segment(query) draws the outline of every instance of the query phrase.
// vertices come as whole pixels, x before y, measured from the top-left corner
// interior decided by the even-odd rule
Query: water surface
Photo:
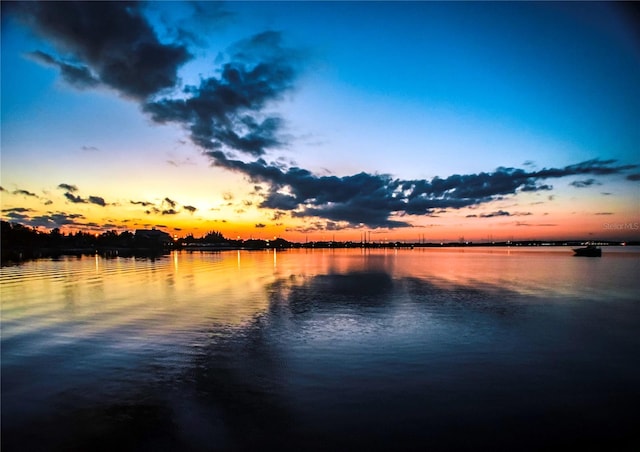
[[[74,257],[35,261],[0,269],[2,310],[2,449],[9,450],[255,450],[271,447],[294,450],[340,450],[360,448],[386,450],[514,450],[566,447],[631,449],[638,446],[640,359],[640,251],[631,247],[605,249],[603,258],[574,258],[569,248],[445,248],[405,250],[304,250],[202,253],[177,252],[161,259]]]

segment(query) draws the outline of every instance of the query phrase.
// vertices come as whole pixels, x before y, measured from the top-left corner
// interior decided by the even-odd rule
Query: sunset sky
[[[156,227],[179,236],[216,230],[231,238],[284,238],[290,240],[358,240],[368,232],[373,240],[498,240],[588,238],[640,240],[640,40],[637,11],[631,3],[429,2],[208,2],[2,3],[1,219],[41,228],[96,232]]]

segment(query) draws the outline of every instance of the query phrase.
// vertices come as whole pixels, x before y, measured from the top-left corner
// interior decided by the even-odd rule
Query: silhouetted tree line
[[[65,254],[92,254],[96,252],[112,253],[118,251],[124,254],[136,252],[148,252],[150,248],[156,248],[150,251],[161,251],[162,244],[152,244],[147,240],[137,239],[135,234],[129,231],[118,232],[112,230],[98,234],[79,231],[74,233],[63,234],[58,228],[45,232],[17,223],[10,223],[2,220],[0,226],[1,240],[1,256],[2,262],[13,261],[19,261],[27,259]],[[208,243],[217,244],[226,243],[235,244],[235,241],[228,241],[220,232],[211,231],[201,238],[195,238],[191,235],[178,239],[176,243]]]
[[[215,244],[228,243],[231,241],[224,237],[223,234],[217,231],[210,231],[201,238],[195,238],[192,233],[179,240],[182,243],[202,243]]]

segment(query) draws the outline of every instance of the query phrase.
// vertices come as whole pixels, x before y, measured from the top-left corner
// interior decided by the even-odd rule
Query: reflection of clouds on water
[[[157,286],[158,293],[171,295],[171,301],[115,305],[122,317],[95,339],[96,355],[80,348],[75,355],[61,349],[59,357],[78,370],[76,384],[67,383],[73,371],[52,365],[47,382],[64,388],[65,394],[47,399],[55,402],[56,417],[24,412],[22,418],[3,423],[3,450],[33,449],[45,439],[53,450],[121,450],[124,443],[133,450],[330,450],[381,449],[405,450],[446,447],[457,449],[471,445],[494,450],[522,450],[523,443],[541,449],[547,439],[610,446],[610,438],[624,438],[633,430],[634,383],[640,375],[636,362],[638,306],[632,304],[536,298],[496,284],[428,275],[412,276],[394,254],[339,255],[333,261],[318,253],[307,268],[287,253],[278,253],[277,272],[272,270],[273,255],[243,255],[243,267],[266,271],[237,272],[237,252],[226,261],[185,255],[162,266],[143,268],[148,287]],[[146,330],[135,336],[129,330],[146,324],[129,320],[143,314],[145,305],[154,313],[160,306],[167,315],[152,318]],[[3,408],[15,412],[6,402],[6,384],[16,387],[17,372],[7,375],[3,364]],[[608,427],[597,435],[583,436],[585,429],[593,431],[607,419]],[[543,427],[546,440],[537,435]]]

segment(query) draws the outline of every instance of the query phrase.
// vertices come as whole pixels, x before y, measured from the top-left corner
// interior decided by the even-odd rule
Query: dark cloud
[[[225,9],[222,2],[214,1],[208,1],[204,2],[183,2],[183,6],[188,9],[186,16],[176,17],[174,10],[163,11],[162,8],[165,4],[171,4],[171,2],[155,2],[153,6],[155,10],[159,10],[162,23],[166,29],[165,34],[174,41],[192,45],[198,47],[205,47],[207,44],[207,37],[211,35],[212,28],[218,28],[224,26],[235,15]]]
[[[265,224],[261,223],[257,223],[256,225],[255,223],[255,228],[265,228],[266,226]]]
[[[286,215],[286,213],[281,211],[276,211],[273,213],[272,220],[275,221],[276,221],[280,219],[284,216]]]
[[[165,204],[165,203],[171,207],[171,209],[173,209],[175,208],[177,204],[176,201],[169,199],[171,198],[165,197],[163,201],[163,204]]]
[[[158,123],[174,122],[184,126],[189,130],[192,141],[203,149],[210,150],[239,151],[254,156],[263,155],[268,149],[283,145],[279,132],[282,122],[280,117],[263,113],[269,102],[283,98],[283,94],[291,89],[298,72],[297,65],[299,54],[283,46],[281,33],[268,31],[239,42],[230,49],[230,61],[222,66],[219,76],[203,79],[199,86],[187,86],[180,98],[165,98],[146,103],[142,108]]]
[[[489,213],[480,215],[481,218],[489,218],[503,216],[509,216],[511,215],[509,212],[501,210],[500,210]]]
[[[372,227],[395,227],[410,226],[408,222],[392,218],[392,215],[431,215],[445,209],[454,209],[479,205],[521,192],[547,191],[552,186],[542,182],[547,179],[558,178],[575,175],[606,175],[622,173],[638,165],[616,165],[614,160],[603,160],[595,159],[560,168],[549,168],[533,171],[515,168],[499,168],[492,172],[461,175],[455,174],[445,178],[436,177],[431,180],[399,180],[383,174],[361,173],[349,176],[318,176],[305,169],[296,167],[286,168],[268,163],[262,158],[248,162],[229,158],[223,151],[206,151],[214,165],[244,174],[254,183],[264,183],[270,187],[263,197],[260,207],[292,212],[295,217],[315,216],[334,221],[346,221],[352,226],[365,225]]]
[[[193,206],[187,205],[183,206],[183,208],[192,214],[197,210],[197,208]]]
[[[21,222],[26,223],[30,218],[29,212],[33,212],[33,209],[29,208],[19,207],[10,208],[2,209],[3,217],[7,218],[7,219]]]
[[[174,209],[165,209],[161,211],[162,216],[163,215],[174,215],[179,214],[177,213],[179,212]]]
[[[601,160],[596,158],[576,164],[567,166],[563,168],[555,168],[545,169],[531,173],[531,177],[544,179],[549,178],[556,178],[577,175],[605,175],[618,174],[625,171],[637,168],[638,164],[616,165],[616,159]]]
[[[106,201],[101,196],[95,196],[91,195],[86,199],[78,195],[75,195],[70,192],[67,192],[63,194],[70,202],[78,204],[82,203],[86,204],[88,203],[98,205],[104,207],[107,205]]]
[[[24,214],[20,212],[15,212],[11,211],[13,212],[8,212],[2,215],[6,218],[10,220],[17,221],[23,223],[28,223],[30,219],[29,215]]]
[[[18,207],[13,207],[15,208],[10,208],[2,209],[2,212],[19,212],[21,213],[26,212],[30,212],[34,210],[30,208]]]
[[[87,203],[88,201],[83,198],[79,196],[73,195],[73,194],[69,192],[67,192],[63,194],[67,199],[73,203]]]
[[[613,215],[613,212],[598,212],[596,213],[594,214],[596,215]]]
[[[626,179],[632,181],[640,181],[640,173],[635,173],[627,176]]]
[[[322,231],[335,231],[347,229],[351,228],[350,224],[344,223],[340,223],[329,221],[315,221],[307,223],[304,227],[292,228],[285,229],[289,232],[308,233]]]
[[[504,216],[528,216],[533,214],[530,212],[518,212],[512,213],[507,211],[501,210],[492,212],[479,215],[475,214],[466,215],[466,218],[490,218]]]
[[[99,151],[99,148],[95,146],[85,145],[84,145],[80,148],[84,151],[88,151],[92,152]]]
[[[88,201],[90,203],[98,205],[103,207],[106,206],[106,202],[105,202],[104,198],[97,196],[89,196]]]
[[[577,188],[583,188],[588,187],[594,185],[602,185],[601,183],[592,178],[584,180],[577,180],[570,183],[569,185],[573,186]]]
[[[70,192],[74,192],[78,191],[78,187],[74,185],[64,183],[60,183],[57,188]]]
[[[25,2],[14,5],[10,10],[39,34],[49,39],[58,51],[73,58],[73,65],[43,52],[35,52],[31,55],[47,64],[58,66],[64,78],[76,86],[94,85],[99,82],[114,89],[127,96],[138,99],[143,99],[164,89],[174,87],[177,82],[177,69],[192,57],[184,45],[161,43],[153,29],[141,12],[139,3],[128,1],[112,2]]]
[[[28,219],[27,224],[34,227],[41,227],[52,228],[65,226],[67,225],[84,226],[84,223],[76,221],[78,219],[82,219],[85,217],[80,214],[70,214],[63,212],[48,212],[47,214],[35,216]]]
[[[62,61],[42,51],[33,51],[27,55],[36,61],[49,66],[57,67],[60,71],[62,78],[68,83],[80,89],[88,88],[92,88],[99,85],[99,81],[91,72],[87,66],[79,64],[73,64]]]
[[[547,184],[540,184],[538,185],[534,185],[526,186],[526,185],[521,188],[522,193],[523,192],[530,192],[548,190],[552,190],[554,186]]]
[[[38,197],[36,194],[23,189],[17,189],[13,191],[12,194],[16,195],[20,195],[32,197]]]
[[[153,204],[152,202],[140,201],[135,201],[131,200],[130,203],[136,205],[140,205],[144,207],[153,206]]]

